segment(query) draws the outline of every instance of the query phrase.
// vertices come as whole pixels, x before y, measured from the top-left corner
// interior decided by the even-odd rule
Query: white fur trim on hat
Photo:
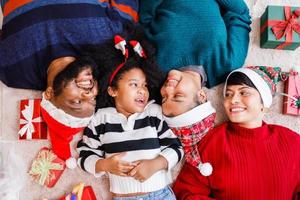
[[[227,76],[224,87],[223,91],[223,95],[225,96],[227,85],[227,81],[231,74],[235,72],[240,72],[246,75],[251,81],[259,92],[263,102],[264,107],[268,108],[271,106],[273,98],[271,89],[270,88],[264,79],[257,73],[254,70],[246,68],[240,68],[238,69],[233,71]]]
[[[215,108],[213,107],[209,101],[208,101],[180,115],[173,117],[164,117],[169,127],[181,127],[191,125],[201,121],[205,118],[212,114],[216,112]]]
[[[77,162],[75,158],[74,157],[70,157],[70,158],[66,160],[66,166],[70,169],[75,169],[77,166]]]
[[[42,96],[41,106],[49,115],[60,123],[69,127],[74,128],[86,127],[89,123],[92,117],[82,118],[78,118],[70,115],[65,112],[61,109],[58,108],[49,101],[50,100],[45,99],[44,94],[44,92]]]
[[[212,174],[213,168],[211,164],[207,162],[205,163],[200,163],[198,166],[198,168],[200,172],[203,176],[210,176]]]

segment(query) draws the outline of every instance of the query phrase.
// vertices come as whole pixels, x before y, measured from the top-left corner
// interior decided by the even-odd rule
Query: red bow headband
[[[117,34],[114,38],[115,46],[116,49],[121,50],[124,57],[124,62],[123,62],[120,64],[118,66],[114,71],[111,76],[109,80],[109,85],[111,85],[112,81],[120,69],[124,66],[126,61],[128,57],[128,50],[126,47],[126,43],[125,39],[118,35]],[[146,58],[146,55],[142,47],[138,41],[132,40],[128,42],[132,47],[135,53],[136,52],[140,57],[145,58]]]

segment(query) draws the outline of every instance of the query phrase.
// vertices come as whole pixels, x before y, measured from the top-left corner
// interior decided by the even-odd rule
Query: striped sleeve
[[[159,107],[159,112],[157,113],[157,117],[161,120],[156,120],[159,124],[157,129],[161,151],[160,155],[164,157],[168,162],[168,170],[172,169],[182,158],[184,153],[183,152],[182,146],[179,139],[176,136],[171,130],[168,126],[163,117],[161,107],[157,105],[155,105]]]
[[[124,32],[124,24],[132,21],[130,16],[116,11],[116,9],[109,6],[108,0],[53,0],[49,1],[43,0],[36,1],[30,0],[1,0],[4,17],[3,20],[2,34],[0,42],[0,80],[5,84],[10,87],[41,90],[45,90],[47,82],[47,69],[52,60],[65,56],[79,56],[81,51],[88,45],[100,45],[108,41],[115,35]],[[134,3],[132,7],[136,7]]]
[[[133,21],[136,22],[138,21],[138,9],[139,9],[138,5],[138,0],[111,0],[110,3],[111,7],[114,9],[123,17]]]
[[[102,176],[105,172],[96,173],[95,169],[96,163],[99,159],[103,159],[104,157],[104,153],[99,135],[102,133],[96,132],[100,130],[94,125],[94,120],[96,116],[97,118],[97,113],[94,118],[92,120],[88,127],[86,127],[84,131],[82,140],[79,141],[77,145],[77,150],[79,154],[78,165],[84,170],[92,174],[96,177],[98,177]]]

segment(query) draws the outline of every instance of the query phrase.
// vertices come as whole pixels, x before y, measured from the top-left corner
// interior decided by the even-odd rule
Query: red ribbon
[[[277,40],[281,39],[284,35],[286,38],[285,42],[284,42],[276,47],[276,49],[283,49],[287,46],[291,44],[293,40],[293,31],[294,31],[300,35],[300,24],[297,20],[300,16],[300,9],[295,10],[292,14],[291,7],[287,6],[284,6],[285,20],[267,20],[265,24],[261,27],[261,33],[265,31],[267,27],[272,26],[272,30]]]

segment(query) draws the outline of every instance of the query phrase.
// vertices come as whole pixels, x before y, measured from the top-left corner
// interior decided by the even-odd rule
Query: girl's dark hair
[[[118,34],[125,39],[127,44],[126,46],[129,52],[128,57],[124,65],[117,73],[113,79],[112,83],[109,85],[109,80],[111,75],[120,64],[124,62],[124,57],[121,51],[115,48],[114,38],[104,44],[100,46],[91,46],[83,53],[88,55],[94,59],[98,66],[99,75],[97,79],[99,84],[99,92],[97,98],[97,102],[96,109],[100,108],[109,107],[115,106],[114,99],[108,94],[107,90],[109,86],[117,88],[118,87],[117,83],[125,72],[132,70],[130,69],[138,68],[142,70],[145,74],[147,81],[148,88],[149,92],[149,99],[153,99],[160,104],[161,100],[160,89],[163,83],[165,75],[159,68],[156,62],[155,54],[155,50],[153,46],[146,40],[144,34],[140,26],[130,24],[126,24],[124,33]],[[144,50],[147,58],[143,58],[136,54],[133,50],[129,43],[130,40],[135,40],[139,42]]]
[[[77,58],[72,62],[65,67],[61,72],[56,75],[53,81],[53,84],[54,96],[59,96],[62,92],[63,88],[65,88],[69,82],[76,78],[82,70],[89,68],[93,69],[92,70],[93,76],[96,77],[98,76],[97,70],[97,66],[94,60],[87,56],[83,56]]]
[[[238,72],[233,72],[228,78],[227,82],[227,86],[230,85],[243,85],[243,84],[253,88],[257,90],[257,89],[253,83],[244,73]]]

